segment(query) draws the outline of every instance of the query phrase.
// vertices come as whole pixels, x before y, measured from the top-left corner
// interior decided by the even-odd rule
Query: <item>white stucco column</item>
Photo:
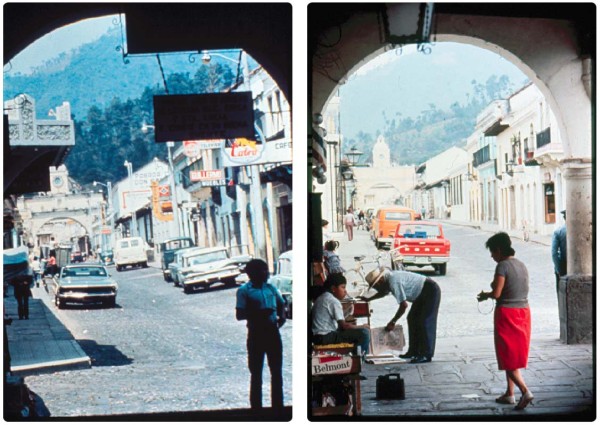
[[[592,225],[593,214],[592,207],[592,164],[590,159],[568,159],[561,162],[563,176],[565,180],[564,194],[566,202],[567,252],[567,267],[568,275],[592,275],[593,256],[592,247],[593,230]]]

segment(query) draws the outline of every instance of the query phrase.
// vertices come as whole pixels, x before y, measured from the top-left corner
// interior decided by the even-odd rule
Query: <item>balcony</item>
[[[536,145],[538,149],[542,147],[551,143],[551,138],[550,127],[549,127],[544,130],[536,134]]]
[[[487,162],[491,161],[491,152],[490,147],[491,146],[487,145],[477,151],[473,154],[473,167],[477,167]]]

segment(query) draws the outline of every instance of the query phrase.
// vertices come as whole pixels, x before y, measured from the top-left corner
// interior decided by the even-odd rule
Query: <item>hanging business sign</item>
[[[183,141],[183,152],[185,156],[189,157],[194,158],[199,156],[201,152],[201,147],[200,142],[196,141]]]
[[[194,182],[203,181],[207,181],[224,179],[224,172],[221,168],[217,170],[190,170],[190,181]]]
[[[232,92],[230,93],[216,93],[189,95],[154,95],[154,106],[155,142],[190,140],[231,139],[242,137],[254,138],[254,112],[251,92]]]
[[[236,143],[223,147],[222,152],[223,167],[228,167],[246,165],[253,165],[271,163],[292,162],[292,142],[288,139],[282,139],[277,141],[272,141],[261,144],[255,142],[251,143],[236,140]]]
[[[158,187],[158,193],[159,197],[169,197],[171,196],[170,185],[161,185],[159,186]]]

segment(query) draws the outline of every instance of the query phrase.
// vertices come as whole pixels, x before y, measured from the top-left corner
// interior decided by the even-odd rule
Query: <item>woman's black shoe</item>
[[[407,351],[407,353],[399,355],[399,358],[406,359],[411,359],[417,356],[413,355],[415,354],[409,353]]]
[[[424,363],[431,362],[431,358],[430,358],[423,356],[416,356],[418,357],[414,357],[410,362],[411,363]]]

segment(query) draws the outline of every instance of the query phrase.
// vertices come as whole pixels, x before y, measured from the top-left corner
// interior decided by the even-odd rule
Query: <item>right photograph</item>
[[[596,419],[594,286],[596,233],[594,188],[596,128],[596,6],[592,3],[507,4],[497,3],[313,3],[308,5],[308,231],[307,412],[310,421],[351,420],[592,420]]]

